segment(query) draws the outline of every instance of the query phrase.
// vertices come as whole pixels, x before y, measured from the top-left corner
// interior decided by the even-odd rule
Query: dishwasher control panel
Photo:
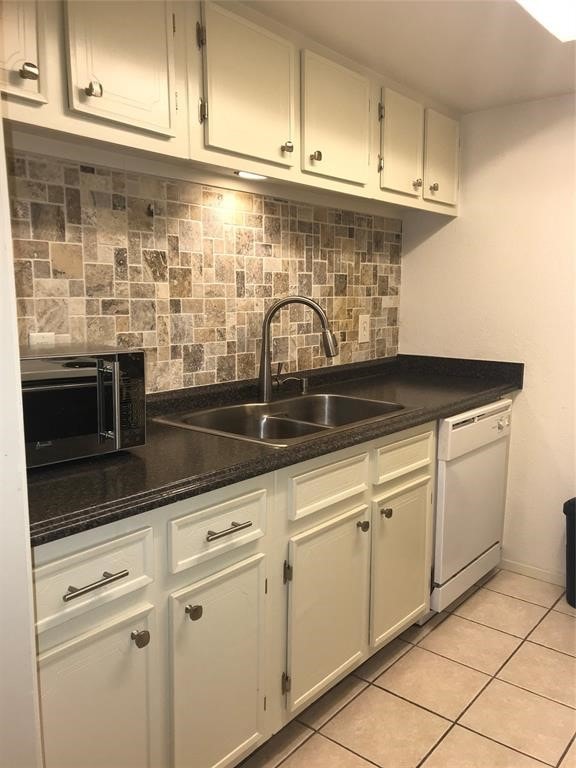
[[[511,414],[512,400],[508,398],[444,419],[441,423],[438,438],[438,460],[449,460],[481,446],[509,435],[511,428]]]

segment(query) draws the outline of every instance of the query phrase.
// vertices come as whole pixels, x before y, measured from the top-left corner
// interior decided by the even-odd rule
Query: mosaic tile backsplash
[[[273,327],[273,363],[282,361],[286,372],[389,356],[397,354],[401,239],[401,220],[291,202],[278,198],[76,163],[31,154],[13,153],[8,158],[18,319],[21,344],[27,344],[29,332],[55,332],[63,340],[145,348],[148,392],[257,377],[263,314],[275,299],[296,293],[312,297],[324,307],[340,345],[339,356],[327,361],[321,348],[317,317],[304,306],[291,306],[279,312]],[[358,314],[371,315],[370,342],[358,343]]]

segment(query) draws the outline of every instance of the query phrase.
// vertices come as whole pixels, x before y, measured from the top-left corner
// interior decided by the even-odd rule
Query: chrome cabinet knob
[[[146,630],[134,630],[131,634],[131,638],[139,649],[146,647],[150,641],[150,632]]]
[[[418,178],[412,182],[413,187],[416,189],[417,189],[423,186],[423,180],[422,178]]]
[[[431,192],[432,191],[438,191],[439,189],[439,185],[436,181],[435,183],[431,184],[429,188]]]
[[[393,514],[393,509],[391,508],[384,508],[380,510],[381,515],[388,519],[392,518]]]
[[[39,69],[37,65],[31,62],[24,62],[22,66],[18,71],[19,76],[23,79],[30,80],[39,80]]]
[[[197,621],[202,617],[203,613],[203,607],[200,605],[187,605],[185,608],[185,612],[189,617],[191,621]]]
[[[317,150],[310,154],[310,160],[313,161],[321,161],[322,159],[322,152],[319,150]]]
[[[283,153],[292,153],[294,150],[294,146],[292,141],[288,140],[283,144],[280,148]]]
[[[370,522],[366,520],[364,521],[358,521],[356,525],[362,532],[366,532],[369,530],[370,526]]]
[[[84,90],[84,91],[87,96],[99,98],[103,96],[103,87],[101,83],[97,80],[92,80],[89,84]]]

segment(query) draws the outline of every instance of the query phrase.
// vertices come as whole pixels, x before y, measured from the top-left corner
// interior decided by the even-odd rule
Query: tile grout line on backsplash
[[[16,151],[8,159],[20,340],[25,344],[31,331],[45,331],[82,341],[145,348],[149,392],[256,377],[263,314],[274,298],[301,293],[320,301],[340,341],[340,353],[333,364],[363,361],[397,354],[402,221],[340,209],[302,205],[278,198],[77,163]],[[281,312],[273,327],[273,359],[290,371],[328,365],[321,348],[316,318],[299,305]],[[358,314],[371,314],[371,342],[358,343]]]

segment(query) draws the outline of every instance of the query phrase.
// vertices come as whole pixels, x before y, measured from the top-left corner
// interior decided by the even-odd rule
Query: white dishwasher
[[[434,567],[432,581],[431,610],[441,611],[500,562],[505,505],[512,399],[504,399],[441,421],[438,436],[437,500],[436,509]]]

